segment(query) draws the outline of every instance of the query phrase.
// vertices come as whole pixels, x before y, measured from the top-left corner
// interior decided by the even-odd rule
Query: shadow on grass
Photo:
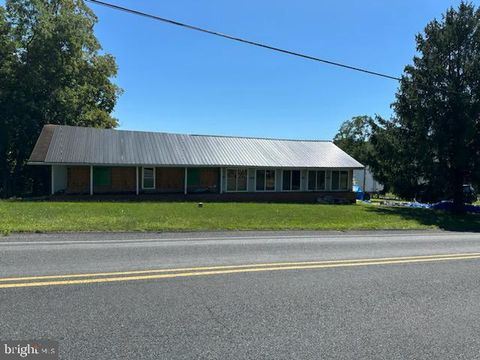
[[[437,210],[394,207],[374,206],[368,208],[368,211],[383,216],[381,215],[399,216],[407,220],[412,220],[416,221],[420,224],[430,226],[435,226],[443,230],[463,232],[480,232],[480,214],[469,214],[459,215]]]

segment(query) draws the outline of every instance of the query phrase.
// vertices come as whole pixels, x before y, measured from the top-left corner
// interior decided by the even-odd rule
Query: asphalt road
[[[312,232],[158,234],[100,234],[14,235],[0,239],[0,340],[43,339],[59,340],[61,359],[405,359],[480,359],[480,233],[407,232],[316,233]]]

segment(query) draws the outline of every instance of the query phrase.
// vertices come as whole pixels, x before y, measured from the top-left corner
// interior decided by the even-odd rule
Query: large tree
[[[411,192],[411,181],[404,181],[407,179],[398,174],[395,157],[394,144],[396,140],[391,128],[390,123],[379,116],[372,117],[365,115],[360,116],[355,116],[350,119],[343,122],[333,140],[336,145],[367,167],[372,173],[375,179],[384,185],[384,190],[388,191],[393,188],[397,189],[398,194],[406,198],[415,196]],[[396,171],[395,176],[391,176],[392,171]]]
[[[114,59],[111,55],[101,53],[101,47],[93,32],[97,19],[93,12],[80,0],[7,0],[5,8],[0,7],[0,192],[3,196],[23,193],[31,189],[32,173],[38,170],[24,165],[44,124],[48,123],[111,128],[117,126],[117,120],[111,116],[120,90],[111,80],[117,73],[117,66]]]
[[[362,116],[355,116],[350,119],[343,122],[333,140],[333,142],[343,150],[356,159],[356,160],[365,165],[370,165],[371,161],[375,159],[372,158],[372,148],[370,141],[373,119],[369,116],[364,115]]]
[[[384,152],[385,160],[383,165],[390,180],[401,179],[405,191],[415,192],[415,189],[422,189],[438,197],[451,197],[454,201],[454,208],[458,211],[462,211],[464,201],[463,184],[469,182],[478,183],[480,179],[480,10],[469,3],[462,2],[458,8],[450,8],[443,16],[441,20],[434,20],[427,25],[424,32],[416,36],[417,54],[413,60],[413,64],[406,67],[393,107],[395,115],[392,121],[386,122],[375,131],[373,137],[377,143],[378,153]]]

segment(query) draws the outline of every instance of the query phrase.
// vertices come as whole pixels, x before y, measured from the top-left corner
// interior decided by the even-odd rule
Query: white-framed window
[[[247,191],[248,173],[247,169],[237,168],[230,168],[226,170],[227,184],[226,188],[227,192],[236,192]]]
[[[143,167],[142,170],[142,188],[145,189],[155,189],[155,168],[153,167]]]
[[[256,188],[255,186],[256,191],[275,191],[275,170],[273,169],[257,169],[255,178]]]
[[[311,191],[323,191],[325,190],[326,180],[326,171],[324,170],[309,170],[308,173],[308,190]]]
[[[300,170],[282,170],[282,191],[299,191],[300,189],[301,178],[301,174]]]
[[[340,170],[342,171],[334,171],[336,170],[332,171],[331,180],[331,190],[334,191],[347,191],[348,189],[348,171]]]

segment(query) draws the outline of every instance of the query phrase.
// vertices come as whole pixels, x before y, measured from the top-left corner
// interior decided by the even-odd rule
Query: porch
[[[62,195],[94,195],[98,198],[112,197],[131,195],[137,199],[152,199],[171,201],[234,201],[267,202],[316,202],[321,198],[345,199],[350,202],[355,200],[352,191],[352,169],[293,169],[210,167],[163,167],[141,166],[78,166],[52,165],[51,170],[51,194],[58,198]]]

